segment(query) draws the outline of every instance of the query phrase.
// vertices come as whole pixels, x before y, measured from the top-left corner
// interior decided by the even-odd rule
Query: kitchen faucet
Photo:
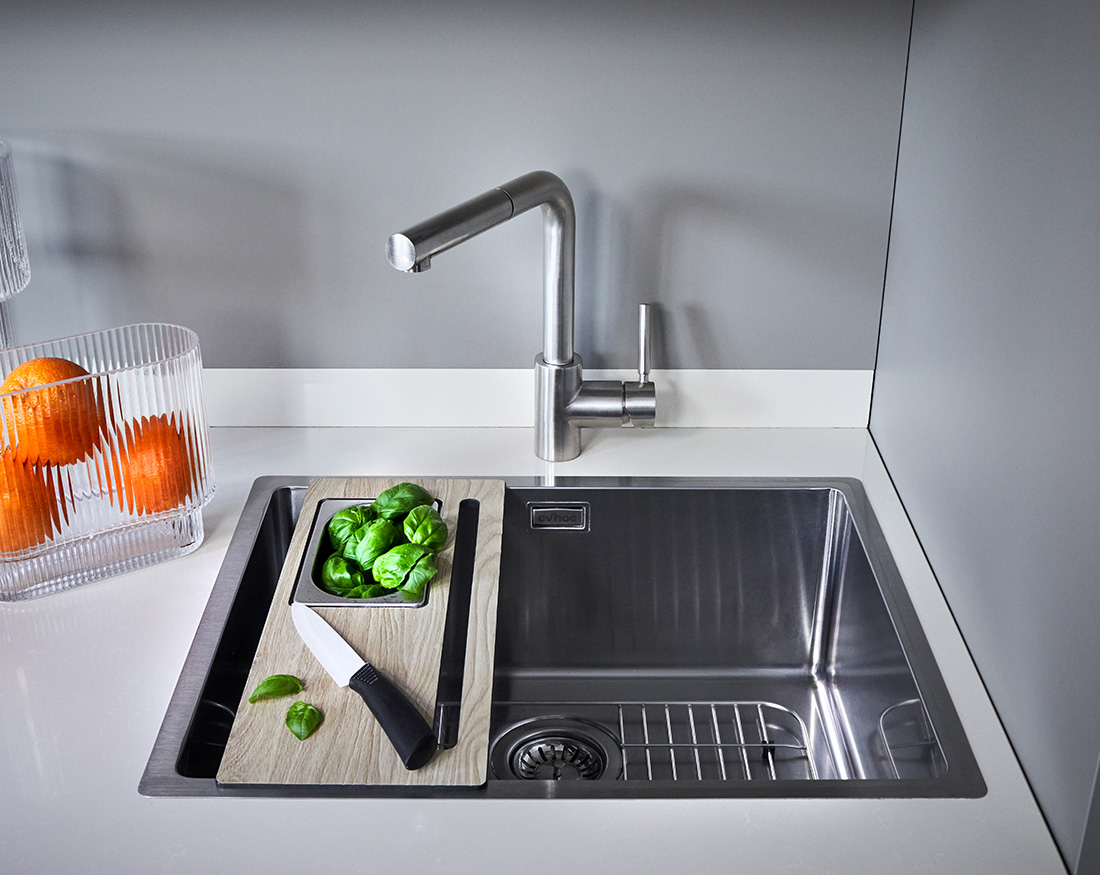
[[[537,205],[543,208],[544,236],[543,352],[535,357],[536,399],[535,422],[535,450],[540,459],[563,462],[579,456],[581,427],[653,426],[656,407],[655,386],[649,379],[649,304],[639,304],[639,357],[637,382],[583,381],[581,357],[573,351],[574,313],[575,213],[571,192],[558,176],[545,171],[535,170],[389,237],[386,248],[388,260],[396,269],[417,273],[430,267],[432,257]]]

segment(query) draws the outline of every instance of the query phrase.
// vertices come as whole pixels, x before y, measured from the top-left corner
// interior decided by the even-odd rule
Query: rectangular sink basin
[[[985,794],[984,781],[895,565],[859,482],[850,480],[638,479],[573,478],[546,487],[529,478],[506,481],[488,782],[480,788],[294,787],[222,787],[214,779],[309,480],[261,477],[247,502],[139,788],[149,796],[242,795],[545,797],[977,797]]]

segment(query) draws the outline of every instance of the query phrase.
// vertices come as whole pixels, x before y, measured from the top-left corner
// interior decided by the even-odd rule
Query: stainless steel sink
[[[551,487],[520,479],[507,480],[488,783],[479,789],[220,787],[214,778],[308,481],[261,477],[247,502],[139,788],[144,795],[450,795],[482,797],[796,796],[845,797],[975,797],[985,794],[985,784],[890,554],[859,483],[847,480],[560,479]]]

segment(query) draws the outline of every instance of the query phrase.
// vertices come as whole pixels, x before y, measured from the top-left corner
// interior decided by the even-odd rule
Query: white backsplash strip
[[[531,369],[205,369],[204,385],[208,419],[211,426],[326,427],[533,427],[534,377]],[[664,370],[651,373],[657,389],[657,427],[864,427],[868,426],[873,370]],[[585,371],[586,379],[637,379],[633,371]]]

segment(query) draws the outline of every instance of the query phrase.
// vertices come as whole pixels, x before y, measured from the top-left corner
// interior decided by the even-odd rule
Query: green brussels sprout
[[[412,509],[403,522],[403,529],[405,537],[412,543],[419,544],[434,552],[438,552],[445,545],[448,535],[448,528],[445,522],[433,505],[422,505]]]
[[[426,548],[418,544],[408,543],[395,547],[375,560],[372,570],[372,574],[376,582],[391,590],[403,588],[419,564],[427,559],[430,564],[419,571],[416,576],[417,580],[426,571],[430,569],[427,580],[435,574],[435,567],[432,553]]]
[[[334,595],[344,596],[356,587],[362,586],[364,582],[362,570],[355,562],[348,560],[337,554],[333,554],[324,563],[321,570],[321,580],[322,588]]]
[[[404,482],[389,488],[380,493],[371,506],[375,515],[392,520],[401,518],[415,507],[432,503],[432,496],[425,490],[416,484]]]
[[[356,561],[364,571],[371,569],[377,558],[391,549],[399,537],[400,531],[398,526],[386,519],[378,519],[363,526],[352,535],[345,549],[345,554]]]
[[[346,508],[336,512],[330,519],[326,527],[328,538],[334,550],[340,554],[346,554],[346,547],[348,542],[355,533],[375,517],[370,505],[359,505]]]

